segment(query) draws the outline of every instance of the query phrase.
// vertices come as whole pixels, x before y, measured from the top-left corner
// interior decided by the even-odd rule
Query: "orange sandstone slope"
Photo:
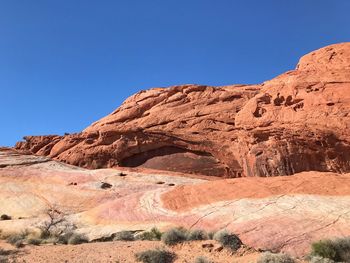
[[[323,173],[310,171],[296,174],[292,177],[252,178],[252,177],[236,179],[229,179],[212,181],[198,184],[186,185],[182,185],[164,193],[161,198],[163,206],[167,209],[182,212],[190,211],[197,207],[214,204],[223,201],[246,199],[255,199],[257,200],[275,196],[287,196],[285,195],[296,196],[306,195],[313,196],[327,196],[350,197],[350,173],[341,175],[333,173]]]
[[[342,43],[325,47],[310,53],[301,58],[296,68],[260,85],[236,85],[220,87],[193,85],[174,86],[169,88],[156,88],[139,92],[129,98],[114,112],[91,125],[80,133],[62,136],[26,136],[24,142],[18,142],[14,148],[23,152],[46,156],[71,164],[88,168],[115,167],[119,166],[139,167],[216,176],[236,177],[247,176],[267,176],[288,175],[309,170],[343,173],[350,172],[350,43]]]
[[[12,215],[13,220],[0,220],[0,228],[5,232],[17,232],[37,226],[45,217],[45,210],[52,205],[57,206],[68,214],[72,223],[78,227],[80,233],[85,234],[91,241],[127,230],[133,231],[148,230],[155,226],[163,230],[173,226],[211,230],[226,229],[239,235],[244,244],[255,249],[281,251],[300,257],[309,253],[310,244],[316,240],[350,235],[350,174],[339,175],[334,173],[314,172],[304,172],[288,177],[252,178],[239,178],[209,181],[198,178],[190,178],[184,175],[170,176],[159,173],[146,173],[129,169],[107,169],[89,170],[57,162],[45,157],[19,154],[15,151],[0,148],[0,214]],[[102,187],[106,182],[110,188]]]

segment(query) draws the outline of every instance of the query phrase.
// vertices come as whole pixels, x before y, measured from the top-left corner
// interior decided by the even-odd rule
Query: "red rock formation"
[[[145,91],[141,91],[127,99],[116,111],[96,122],[79,134],[61,136],[26,136],[24,142],[17,143],[15,148],[22,151],[47,156],[71,164],[89,168],[124,166],[138,166],[156,169],[232,177],[290,175],[298,172],[312,170],[344,173],[350,170],[350,42],[324,47],[301,58],[296,68],[260,85],[238,85],[219,87],[192,85],[175,86],[168,88],[156,88]]]

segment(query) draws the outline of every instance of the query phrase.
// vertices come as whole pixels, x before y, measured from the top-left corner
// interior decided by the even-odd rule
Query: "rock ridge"
[[[304,171],[318,171],[344,173],[350,172],[350,43],[341,43],[322,48],[303,56],[295,69],[280,75],[273,79],[257,85],[233,85],[217,87],[190,84],[165,88],[155,88],[137,93],[129,98],[116,110],[79,133],[60,136],[56,135],[44,136],[26,136],[24,141],[17,143],[15,147],[20,152],[45,156],[77,166],[89,168],[118,167],[122,166],[147,168],[226,177],[259,176],[263,177],[289,175]]]

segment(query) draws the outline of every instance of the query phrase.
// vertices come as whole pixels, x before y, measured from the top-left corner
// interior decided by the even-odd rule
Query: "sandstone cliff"
[[[169,88],[156,88],[140,92],[127,99],[117,110],[93,124],[80,133],[62,136],[27,136],[23,142],[18,142],[15,147],[18,151],[51,157],[60,161],[87,168],[115,167],[119,166],[140,167],[226,177],[291,175],[298,172],[314,170],[344,173],[350,171],[350,43],[343,43],[325,47],[302,57],[296,68],[260,85],[237,85],[218,87],[195,85],[174,86]]]

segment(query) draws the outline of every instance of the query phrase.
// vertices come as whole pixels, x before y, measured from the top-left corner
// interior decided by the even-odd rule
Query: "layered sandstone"
[[[21,155],[13,151],[0,151],[0,214],[10,215],[13,219],[0,221],[0,229],[4,232],[20,232],[26,229],[35,229],[45,218],[45,211],[53,205],[67,214],[67,219],[78,227],[79,232],[85,234],[91,240],[108,237],[117,232],[128,230],[133,231],[148,230],[155,226],[162,230],[175,226],[212,231],[222,229],[227,229],[239,235],[244,244],[257,250],[283,251],[299,257],[308,254],[311,242],[325,238],[332,238],[350,235],[350,174],[339,175],[334,173],[312,172],[299,173],[291,177],[243,178],[223,179],[207,181],[215,177],[190,178],[186,175],[168,173],[169,175],[146,171],[146,169],[123,169],[123,173],[115,169],[107,169],[89,170],[36,156]],[[216,256],[225,258],[227,252],[223,251]],[[109,188],[101,187],[105,183],[110,184]],[[61,247],[64,256],[66,247]]]
[[[258,85],[236,85],[220,87],[193,85],[174,86],[169,88],[156,88],[140,92],[127,99],[117,110],[93,124],[80,133],[62,136],[26,136],[24,142],[17,143],[15,148],[23,152],[46,156],[71,164],[87,168],[119,167],[117,166],[139,167],[216,176],[236,177],[247,176],[264,176],[287,175],[309,170],[344,173],[350,170],[350,42],[325,47],[302,57],[295,70],[287,72],[271,80]]]

